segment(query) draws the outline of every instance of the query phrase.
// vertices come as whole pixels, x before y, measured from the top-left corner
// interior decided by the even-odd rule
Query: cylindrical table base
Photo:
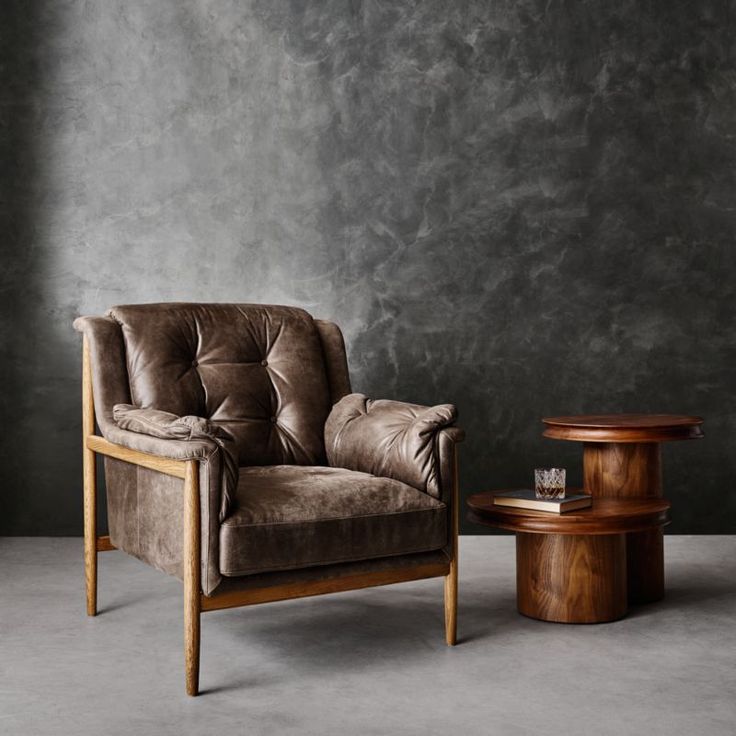
[[[626,535],[571,535],[516,533],[517,557],[517,603],[519,612],[532,618],[563,623],[600,623],[621,619],[627,611]]]
[[[584,447],[584,486],[593,496],[621,498],[648,497],[662,497],[660,444],[656,443],[586,443]],[[664,575],[663,534],[661,528],[644,532],[628,533],[627,538],[628,580],[628,599],[630,604],[647,603],[659,600],[664,597]]]
[[[641,604],[650,603],[661,600],[664,596],[664,568],[663,535],[662,528],[627,534],[627,551],[628,599],[630,604]]]

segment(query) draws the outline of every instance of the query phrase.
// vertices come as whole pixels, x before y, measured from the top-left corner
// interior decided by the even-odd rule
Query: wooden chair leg
[[[186,693],[191,696],[197,696],[199,689],[200,630],[201,557],[200,552],[200,510],[198,464],[197,460],[187,462],[184,484],[184,543],[183,552],[184,574],[184,628]]]
[[[445,576],[444,598],[446,643],[451,646],[455,646],[457,639],[457,614],[458,592],[458,544],[459,522],[459,489],[457,448],[455,444],[453,461],[454,467],[454,473],[452,497],[452,515],[451,519],[452,549],[452,557],[449,574]]]
[[[457,639],[457,612],[458,590],[457,559],[451,562],[450,573],[445,576],[444,598],[445,612],[445,623],[446,643],[451,646],[455,646]]]
[[[86,440],[87,436],[94,434],[95,424],[89,345],[85,337],[83,344],[82,407],[83,483],[84,519],[84,554],[86,589],[87,616],[95,616],[97,612],[97,531],[96,527],[97,501],[96,467],[95,453],[87,448]]]

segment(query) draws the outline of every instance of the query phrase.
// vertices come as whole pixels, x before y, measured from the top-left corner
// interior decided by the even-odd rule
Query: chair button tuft
[[[272,424],[276,424],[277,422],[278,421],[276,416],[272,416],[270,419],[270,421]]]
[[[191,364],[193,368],[196,368],[198,365],[198,361],[195,359],[194,361],[193,359]]]
[[[268,361],[265,359],[264,358],[261,362],[261,364],[264,368],[265,367],[268,365]]]

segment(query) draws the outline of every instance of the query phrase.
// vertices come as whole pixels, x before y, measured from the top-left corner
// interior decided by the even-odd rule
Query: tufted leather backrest
[[[300,464],[323,464],[325,460],[323,433],[325,421],[331,407],[330,391],[320,335],[312,317],[303,310],[291,307],[239,304],[204,304],[167,303],[113,307],[108,313],[121,327],[124,340],[131,398],[135,405],[183,415],[203,416],[226,428],[235,438],[240,465]]]

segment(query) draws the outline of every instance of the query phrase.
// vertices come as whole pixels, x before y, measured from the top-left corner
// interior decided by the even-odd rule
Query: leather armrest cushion
[[[190,416],[181,416],[150,408],[141,408],[126,404],[116,404],[113,409],[113,418],[118,427],[122,430],[163,440],[177,441],[177,447],[162,447],[160,443],[156,443],[148,450],[140,446],[132,448],[161,455],[164,450],[165,455],[185,459],[180,442],[193,443],[191,459],[200,458],[205,459],[214,452],[221,452],[223,472],[221,487],[220,519],[224,518],[230,509],[235,496],[239,473],[238,463],[230,445],[233,441],[232,435],[223,428],[202,417]],[[118,439],[125,439],[122,432]],[[128,446],[133,443],[120,442]],[[171,454],[165,449],[172,449]]]
[[[371,400],[362,394],[349,394],[334,405],[325,425],[325,441],[328,463],[334,467],[341,467],[399,480],[437,498],[441,497],[441,469],[437,450],[436,435],[441,429],[452,426],[457,418],[456,408],[449,403],[430,407],[388,400]],[[454,439],[459,442],[462,438],[462,430],[457,430]]]

